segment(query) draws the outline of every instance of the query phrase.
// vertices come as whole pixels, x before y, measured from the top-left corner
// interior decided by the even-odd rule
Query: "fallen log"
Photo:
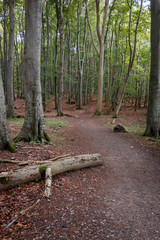
[[[73,157],[70,156],[68,157],[61,158],[56,161],[53,162],[40,165],[28,166],[23,168],[8,172],[1,172],[0,175],[0,191],[8,189],[24,183],[38,180],[42,178],[45,178],[45,172],[47,168],[51,168],[52,172],[52,176],[68,171],[76,170],[84,168],[98,166],[102,165],[102,161],[100,158],[100,154],[87,154],[85,155],[80,155]]]

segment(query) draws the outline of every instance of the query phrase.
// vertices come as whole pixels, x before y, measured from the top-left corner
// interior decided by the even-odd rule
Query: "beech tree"
[[[7,116],[10,118],[14,117],[14,102],[13,89],[13,85],[14,67],[14,41],[15,23],[15,15],[14,10],[15,4],[15,0],[10,0],[9,3],[9,11],[10,25],[9,42],[8,60],[7,75],[7,103],[8,105]]]
[[[160,135],[160,23],[159,25],[160,19],[160,1],[158,0],[153,0],[155,1],[151,1],[151,67],[150,76],[149,95],[149,99],[147,117],[147,124],[145,132],[145,135],[150,135],[155,137],[159,137]]]
[[[16,148],[15,147],[10,141],[9,133],[8,128],[6,116],[6,112],[5,103],[4,92],[2,79],[1,72],[1,64],[0,67],[0,149],[9,148],[12,152],[16,152]]]
[[[83,68],[85,56],[86,39],[87,31],[87,13],[85,8],[84,26],[83,41],[82,47],[81,44],[81,34],[82,36],[81,29],[81,17],[82,7],[80,1],[78,1],[77,12],[77,48],[78,66],[78,79],[79,81],[78,86],[79,84],[78,94],[77,109],[82,109],[82,92],[83,74]],[[82,51],[82,55],[81,53]]]
[[[134,39],[133,46],[132,48],[131,39],[131,30],[132,16],[133,0],[130,1],[130,2],[127,0],[127,3],[130,10],[129,13],[129,24],[128,35],[129,43],[128,41],[129,47],[129,55],[130,53],[128,67],[127,72],[125,77],[124,82],[119,99],[118,104],[116,108],[114,117],[118,117],[117,116],[120,110],[122,103],[126,87],[131,71],[133,66],[136,53],[137,41],[137,37],[139,24],[140,20],[141,12],[142,12],[143,0],[141,0],[140,7],[136,23],[136,25],[134,33]]]
[[[24,51],[24,82],[25,104],[25,117],[24,124],[21,131],[19,135],[15,140],[16,141],[22,140],[29,141],[35,141],[39,140],[40,142],[44,138],[49,141],[49,138],[46,132],[42,104],[41,86],[40,79],[40,65],[41,43],[41,38],[42,16],[42,0],[35,0],[37,1],[29,0],[25,0],[25,28]]]
[[[104,10],[103,15],[102,29],[100,31],[100,24],[101,20],[100,11],[101,11],[100,6],[100,0],[96,0],[96,14],[97,18],[96,23],[97,35],[99,43],[99,51],[95,43],[92,30],[90,21],[89,20],[89,15],[88,18],[88,23],[92,40],[92,42],[96,52],[99,59],[99,65],[98,82],[98,86],[97,101],[95,114],[99,116],[102,112],[103,91],[103,85],[104,67],[104,52],[105,34],[105,26],[107,18],[107,13],[109,2],[109,0],[105,0]]]

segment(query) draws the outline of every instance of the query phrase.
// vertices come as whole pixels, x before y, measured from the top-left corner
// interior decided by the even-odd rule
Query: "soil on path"
[[[140,139],[129,134],[122,134],[114,133],[112,128],[107,128],[105,124],[106,119],[102,117],[93,117],[93,108],[91,106],[83,111],[78,111],[74,113],[70,109],[69,113],[77,115],[77,117],[68,118],[64,117],[69,123],[70,127],[65,129],[62,149],[64,154],[69,152],[73,155],[88,153],[100,153],[104,163],[103,167],[98,167],[60,174],[53,179],[51,199],[46,199],[43,195],[44,185],[43,181],[33,185],[27,184],[23,187],[16,188],[2,193],[0,207],[9,212],[5,205],[4,199],[8,196],[13,204],[11,211],[12,215],[5,219],[4,223],[13,220],[13,213],[23,211],[23,203],[27,206],[31,206],[36,203],[33,207],[24,213],[17,216],[17,223],[7,230],[2,230],[2,235],[0,234],[4,239],[29,239],[82,240],[104,240],[108,239],[121,240],[133,240],[131,239],[147,240],[160,239],[160,154],[158,147],[153,147],[141,138]],[[50,147],[49,151],[53,151],[54,147]],[[52,117],[48,114],[48,118]],[[39,202],[35,202],[39,199]]]

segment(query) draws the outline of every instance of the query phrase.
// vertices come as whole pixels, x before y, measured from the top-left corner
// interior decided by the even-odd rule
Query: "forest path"
[[[15,154],[16,159],[23,159],[29,157],[30,160],[35,160],[47,159],[57,155],[66,154],[75,155],[89,153],[100,153],[104,162],[103,166],[78,170],[57,175],[53,179],[50,199],[44,198],[44,180],[35,184],[29,183],[2,193],[0,200],[1,212],[3,223],[7,224],[15,218],[16,213],[18,216],[18,221],[7,230],[2,227],[0,229],[0,238],[4,239],[29,240],[33,239],[68,240],[145,240],[160,240],[160,150],[155,144],[151,144],[142,138],[127,134],[114,133],[112,128],[106,126],[106,117],[93,117],[95,102],[94,102],[84,108],[84,111],[75,111],[75,106],[64,105],[65,107],[64,112],[73,115],[77,115],[77,117],[71,117],[55,118],[56,113],[50,105],[51,111],[45,112],[46,120],[68,121],[70,127],[63,127],[58,128],[60,132],[56,136],[54,127],[47,126],[47,129],[54,135],[58,142],[52,145],[39,147],[26,145]],[[13,157],[12,154],[6,151],[4,156],[4,160],[8,156]],[[20,210],[28,209],[24,215],[19,214]],[[134,113],[129,112],[129,118],[134,118]],[[138,121],[143,119],[138,116]]]
[[[114,133],[112,129],[106,127],[102,118],[100,117],[93,117],[92,112],[84,113],[77,119],[72,120],[72,126],[70,130],[75,141],[72,142],[73,147],[78,148],[78,152],[100,153],[104,162],[104,167],[100,168],[98,174],[100,174],[96,187],[95,198],[101,200],[99,204],[103,204],[103,206],[98,205],[99,212],[98,215],[104,214],[106,218],[111,224],[104,224],[105,234],[97,239],[160,239],[160,208],[159,204],[160,200],[160,160],[158,155],[144,147],[139,145],[134,139],[127,135]],[[97,172],[95,168],[93,172]]]

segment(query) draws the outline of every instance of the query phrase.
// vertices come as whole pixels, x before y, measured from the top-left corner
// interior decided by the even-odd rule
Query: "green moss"
[[[51,139],[47,133],[44,133],[44,137],[46,141],[51,142]]]
[[[22,140],[19,138],[21,137],[17,136],[12,140],[16,143],[18,142]]]
[[[0,183],[3,184],[8,184],[9,182],[9,178],[7,177],[0,177]]]
[[[48,120],[49,121],[45,121],[45,125],[47,126],[60,127],[58,126],[64,127],[68,127],[68,122],[67,121],[63,121],[62,123],[62,121],[58,121]]]
[[[6,147],[13,153],[14,153],[18,150],[17,149],[13,143],[12,142],[8,142]]]
[[[39,173],[41,174],[41,178],[44,179],[45,178],[45,174],[47,167],[48,166],[43,166],[39,167]]]
[[[102,113],[100,112],[95,112],[94,116],[102,116]]]

